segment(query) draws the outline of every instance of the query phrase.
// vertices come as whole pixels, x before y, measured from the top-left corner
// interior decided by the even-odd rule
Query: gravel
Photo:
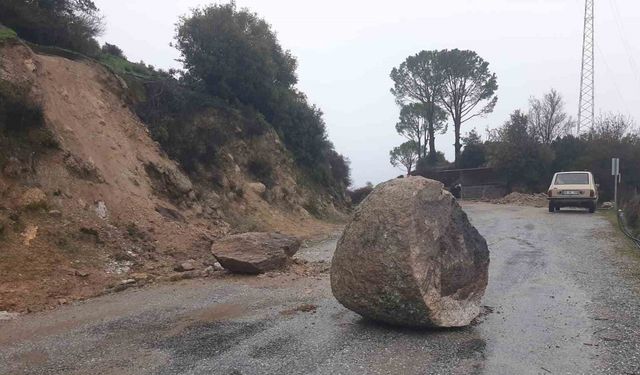
[[[262,278],[235,276],[219,279],[194,280],[127,291],[60,308],[55,311],[28,315],[0,323],[0,374],[308,374],[391,373],[414,374],[631,374],[640,373],[640,259],[617,234],[603,215],[568,210],[555,215],[538,208],[473,203],[463,205],[473,222],[487,239],[491,252],[490,281],[484,301],[485,313],[470,327],[452,330],[413,330],[370,323],[340,306],[330,294],[328,273],[301,278],[291,273]],[[303,249],[297,256],[309,262],[327,262],[335,245],[335,239]]]

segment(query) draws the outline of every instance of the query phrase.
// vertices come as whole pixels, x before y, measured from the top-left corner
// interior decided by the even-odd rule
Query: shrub
[[[374,188],[372,184],[366,184],[368,185],[348,192],[349,195],[351,199],[352,205],[356,206],[357,205],[358,205],[372,192]]]
[[[0,42],[11,39],[15,38],[17,35],[14,30],[4,27],[0,24]]]
[[[272,163],[267,157],[258,155],[253,157],[248,163],[247,166],[249,173],[257,179],[268,187],[273,186],[274,178],[273,179],[274,172],[273,168]]]
[[[56,46],[76,51],[95,57],[101,50],[95,38],[102,30],[102,19],[95,4],[90,0],[29,1],[21,0],[1,0],[0,5],[0,22],[16,31],[20,37],[31,42],[44,45]]]
[[[16,85],[6,81],[0,81],[0,131],[15,131],[24,130],[42,125],[43,121],[43,115],[41,107],[39,104],[30,99],[29,94],[30,87]]]
[[[101,53],[110,55],[124,59],[126,59],[126,58],[122,50],[116,45],[105,43],[101,48]]]
[[[626,203],[624,208],[625,214],[626,220],[627,218],[627,223],[631,228],[635,235],[640,235],[640,195],[636,195],[636,196]]]
[[[327,158],[330,166],[333,180],[342,184],[345,188],[352,184],[351,179],[349,161],[348,159],[331,148],[328,152]]]

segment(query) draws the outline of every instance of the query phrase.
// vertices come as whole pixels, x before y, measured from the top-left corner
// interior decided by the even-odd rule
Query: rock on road
[[[490,280],[484,300],[485,314],[471,327],[452,330],[421,330],[396,328],[368,322],[339,305],[331,295],[328,273],[324,272],[301,278],[286,274],[260,278],[238,277],[210,280],[194,280],[127,291],[64,307],[54,311],[28,315],[8,322],[0,322],[0,374],[400,374],[640,374],[640,258],[626,245],[603,215],[572,211],[550,214],[539,208],[467,203],[462,206],[488,242],[491,253]],[[297,256],[314,264],[327,264],[335,246],[335,239],[301,250]]]

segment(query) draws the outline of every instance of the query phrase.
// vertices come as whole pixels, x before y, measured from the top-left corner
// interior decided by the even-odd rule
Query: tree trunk
[[[461,120],[460,118],[456,118],[454,119],[455,141],[455,164],[456,168],[460,168],[460,160],[461,148],[462,148],[460,140]]]
[[[435,132],[434,127],[432,123],[430,123],[428,127],[429,137],[429,159],[432,165],[434,165],[437,161],[437,155],[435,145]]]

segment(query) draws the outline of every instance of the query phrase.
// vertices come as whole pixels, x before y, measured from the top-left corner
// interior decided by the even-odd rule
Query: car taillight
[[[595,190],[591,190],[590,193],[590,197],[594,198],[595,196]]]
[[[548,190],[548,197],[552,197],[552,190]]]

